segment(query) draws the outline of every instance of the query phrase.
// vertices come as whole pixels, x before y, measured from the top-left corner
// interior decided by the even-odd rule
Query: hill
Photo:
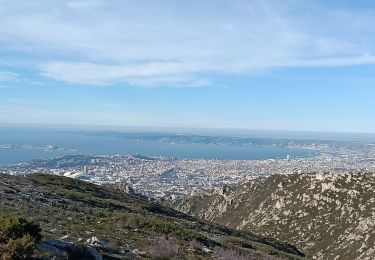
[[[111,186],[99,186],[73,179],[51,175],[31,174],[23,176],[0,174],[0,213],[15,214],[32,220],[40,224],[44,241],[53,239],[65,242],[70,242],[94,247],[106,259],[150,258],[163,259],[301,259],[304,254],[293,246],[273,239],[255,235],[248,232],[236,231],[226,227],[199,220],[136,195],[126,193]],[[40,258],[45,252],[39,251]]]
[[[210,192],[199,192],[181,201],[174,201],[173,206],[180,211],[191,214],[206,220],[224,224],[230,227],[242,230],[249,230],[265,236],[271,235],[276,238],[298,246],[309,256],[315,259],[375,259],[375,174],[350,173],[337,175],[329,174],[309,174],[275,175],[269,177],[257,178],[237,187],[228,187]]]

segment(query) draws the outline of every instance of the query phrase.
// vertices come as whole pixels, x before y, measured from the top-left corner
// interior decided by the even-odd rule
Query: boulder
[[[87,246],[81,245],[76,245],[72,243],[61,240],[46,240],[36,245],[38,251],[53,255],[54,256],[58,256],[59,258],[74,259],[102,260],[103,258],[94,247]]]

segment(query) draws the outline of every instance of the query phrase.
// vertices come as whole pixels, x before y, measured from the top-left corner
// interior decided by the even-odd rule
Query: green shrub
[[[25,218],[7,215],[2,215],[0,218],[0,243],[7,243],[8,240],[13,239],[18,239],[23,237],[24,235],[29,234],[33,238],[36,243],[40,242],[41,238],[41,229],[39,225],[33,222],[27,221]]]
[[[187,228],[182,227],[174,223],[167,221],[162,218],[157,218],[137,216],[136,219],[137,227],[141,229],[151,230],[159,234],[170,235],[188,241],[193,240],[191,239],[205,240],[205,237],[201,234],[195,231],[196,230],[191,230]]]
[[[21,238],[11,239],[3,246],[2,251],[2,258],[3,260],[24,259],[28,259],[32,256],[35,249],[35,241],[31,235],[27,234]]]
[[[5,260],[16,259],[30,259],[34,252],[36,243],[40,242],[41,238],[41,230],[38,224],[28,221],[21,217],[12,216],[8,215],[0,215],[0,253],[1,259]]]

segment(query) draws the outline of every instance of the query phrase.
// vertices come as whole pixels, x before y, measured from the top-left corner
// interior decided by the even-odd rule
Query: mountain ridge
[[[189,216],[143,197],[127,193],[109,186],[100,186],[74,179],[50,175],[39,174],[15,175],[0,174],[0,213],[14,214],[29,218],[41,225],[43,240],[51,240],[58,239],[68,242],[83,244],[98,242],[95,246],[105,259],[161,258],[168,259],[228,259],[224,256],[232,255],[240,259],[303,259],[304,254],[295,247],[271,238],[255,235],[249,232],[238,231]]]
[[[172,202],[172,206],[181,211],[204,219],[242,230],[249,230],[266,236],[271,234],[278,239],[297,245],[309,256],[315,259],[375,259],[375,201],[373,197],[375,190],[375,175],[366,173],[328,174],[316,174],[273,175],[268,177],[259,177],[237,187],[227,187],[209,192],[205,191],[199,191],[182,200]]]

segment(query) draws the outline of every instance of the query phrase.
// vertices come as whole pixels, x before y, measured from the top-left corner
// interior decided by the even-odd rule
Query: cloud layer
[[[261,0],[257,1],[191,1],[187,2],[167,0],[156,1],[98,0],[42,0],[26,1],[0,0],[0,53],[6,54],[0,65],[15,68],[30,68],[44,77],[73,84],[94,85],[128,84],[154,86],[198,86],[210,84],[213,75],[227,75],[248,74],[275,68],[302,67],[344,66],[375,63],[375,15],[372,11],[355,10],[324,5],[324,2],[309,2]],[[6,71],[1,73],[0,80],[7,77]]]

